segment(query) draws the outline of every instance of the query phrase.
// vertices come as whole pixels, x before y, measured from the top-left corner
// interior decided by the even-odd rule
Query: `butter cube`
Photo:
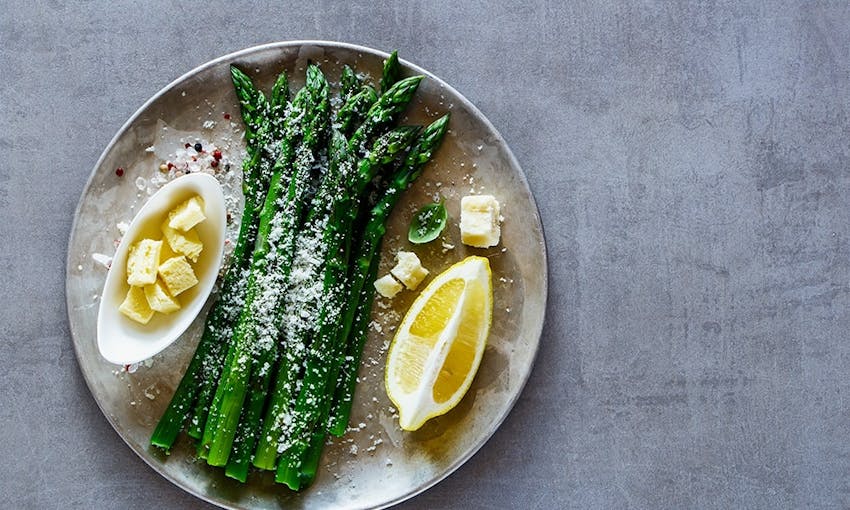
[[[460,226],[462,242],[467,245],[474,247],[483,248],[495,246],[500,242],[500,208],[499,203],[493,196],[487,195],[464,196],[461,201],[461,217]]]
[[[169,246],[174,252],[185,256],[195,262],[196,262],[203,248],[203,246],[197,234],[193,229],[186,232],[182,232],[169,226],[168,221],[162,224],[161,229]]]
[[[206,219],[204,212],[204,204],[203,199],[199,196],[193,196],[168,213],[168,226],[174,229],[185,232],[189,230]]]
[[[401,291],[403,287],[390,273],[374,281],[374,287],[379,294],[387,298],[392,298]]]
[[[162,280],[158,279],[155,283],[144,287],[145,296],[149,306],[152,310],[163,313],[170,313],[179,310],[181,307],[179,301],[171,295]]]
[[[142,286],[151,284],[156,281],[156,277],[162,241],[147,239],[143,239],[131,246],[128,257],[126,270],[127,274],[127,283],[132,286]]]
[[[411,252],[399,251],[396,255],[397,263],[390,271],[391,275],[403,283],[406,288],[414,291],[419,284],[430,272],[422,266],[420,261],[416,254]]]
[[[195,275],[193,269],[184,256],[178,256],[167,260],[159,266],[159,274],[168,290],[172,296],[176,296],[197,284],[198,280]]]
[[[143,324],[147,324],[155,313],[149,306],[142,287],[131,286],[125,299],[119,307],[119,311],[130,319]]]

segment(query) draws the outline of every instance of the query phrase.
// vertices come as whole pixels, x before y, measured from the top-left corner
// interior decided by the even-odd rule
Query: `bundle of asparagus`
[[[344,66],[339,85],[340,107],[333,111],[329,84],[317,65],[308,65],[305,86],[290,99],[287,75],[281,72],[268,98],[235,66],[231,72],[245,127],[248,157],[243,165],[244,209],[238,237],[218,296],[209,313],[197,350],[150,440],[153,445],[169,450],[184,426],[189,436],[197,440],[198,455],[214,466],[224,466],[227,476],[245,482],[251,465],[264,470],[276,470],[276,480],[295,490],[308,486],[314,478],[328,432],[340,437],[347,427],[372,304],[380,248],[389,215],[402,194],[420,174],[446,134],[448,114],[424,128],[412,126],[392,127],[411,101],[422,76],[399,79],[401,70],[395,51],[384,63],[378,90],[360,80],[350,67]]]

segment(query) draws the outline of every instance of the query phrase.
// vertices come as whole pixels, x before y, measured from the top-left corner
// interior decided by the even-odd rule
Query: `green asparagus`
[[[289,271],[294,249],[294,242],[309,188],[310,173],[317,159],[317,151],[327,127],[329,105],[328,84],[318,67],[311,65],[307,69],[306,104],[299,118],[301,142],[296,151],[287,185],[284,178],[285,171],[277,165],[262,212],[246,297],[232,343],[233,354],[221,377],[203,436],[202,448],[207,450],[207,462],[211,465],[225,465],[229,456],[252,370],[270,370],[264,366],[276,346],[277,334],[276,313]]]
[[[379,89],[382,94],[389,90],[398,80],[401,73],[401,67],[398,58],[398,51],[393,51],[388,58],[384,61],[380,83],[380,87]]]
[[[386,229],[386,221],[393,207],[409,184],[420,175],[425,164],[439,145],[447,129],[448,116],[444,116],[433,123],[427,128],[408,155],[402,167],[394,174],[382,201],[374,209],[365,231],[356,262],[358,271],[354,272],[346,290],[335,295],[332,291],[326,296],[319,318],[320,327],[319,334],[310,347],[304,379],[291,422],[291,442],[279,464],[276,480],[287,484],[290,488],[297,489],[312,482],[312,474],[301,467],[311,465],[313,459],[304,456],[313,449],[310,444],[321,444],[327,431],[326,426],[340,370],[347,360],[346,355],[356,355],[358,364],[362,347],[349,349],[346,345],[360,296],[371,273],[371,265]],[[339,277],[329,272],[332,279]],[[366,298],[372,297],[366,290]],[[371,298],[367,307],[371,310]],[[353,217],[349,208],[348,217]]]
[[[249,77],[235,67],[231,67],[231,74],[246,128],[246,133],[250,132],[248,147],[251,156],[243,165],[243,179],[246,197],[240,229],[230,260],[230,266],[224,278],[218,298],[209,313],[204,332],[194,355],[168,407],[159,422],[151,438],[151,444],[166,449],[170,449],[192,409],[193,404],[198,403],[195,408],[205,409],[205,390],[213,386],[221,362],[223,347],[239,312],[239,307],[233,305],[242,299],[245,289],[242,275],[249,265],[259,220],[255,210],[256,197],[264,195],[268,185],[267,172],[263,172],[264,160],[276,157],[276,138],[268,134],[273,128],[273,123],[267,114],[269,110],[284,107],[288,96],[280,93],[274,94],[271,106],[267,103],[263,94],[257,91]],[[189,427],[196,427],[202,418],[196,411]],[[276,83],[285,84],[287,80],[285,72],[281,74]]]
[[[316,240],[305,239],[304,244],[308,256],[320,264],[313,266],[304,279],[287,293],[295,299],[287,309],[288,316],[294,319],[284,326],[286,333],[286,352],[282,359],[254,463],[258,467],[272,470],[281,438],[290,434],[287,419],[292,418],[290,405],[298,371],[307,356],[322,356],[321,336],[324,331],[319,329],[322,314],[327,312],[326,304],[337,298],[345,277],[348,254],[342,247],[350,227],[349,217],[360,199],[366,186],[375,176],[379,168],[407,149],[419,128],[400,127],[377,140],[368,157],[360,161],[356,169],[352,168],[344,138],[340,133],[334,139],[335,166],[341,168],[341,178],[334,188],[327,190],[327,218],[322,222],[317,222],[312,234]],[[313,380],[312,367],[308,360],[303,387]],[[307,348],[307,337],[317,332],[320,336]],[[320,285],[311,291],[311,281]],[[315,315],[319,317],[318,321],[310,319]],[[306,314],[309,322],[302,320]]]
[[[347,101],[362,85],[361,81],[357,76],[353,69],[349,65],[344,65],[340,77],[340,95],[343,102]]]
[[[423,77],[402,78],[396,51],[385,60],[377,90],[360,79],[350,67],[344,65],[340,79],[338,108],[331,120],[329,86],[318,66],[308,64],[306,85],[289,101],[288,77],[282,72],[268,96],[256,89],[248,76],[235,67],[230,70],[245,127],[248,157],[243,164],[244,211],[238,239],[219,295],[210,312],[199,346],[150,442],[168,450],[189,416],[189,435],[198,439],[198,454],[211,465],[224,466],[226,475],[245,482],[251,464],[263,469],[276,469],[275,480],[297,490],[312,483],[328,432],[341,436],[347,426],[357,373],[371,311],[379,259],[377,255],[390,212],[406,188],[417,178],[447,132],[448,115],[425,128],[409,127],[390,128],[410,103]]]
[[[448,126],[449,115],[447,114],[429,125],[423,132],[416,146],[407,157],[404,166],[393,178],[379,203],[373,208],[356,256],[352,265],[353,275],[350,283],[352,296],[360,296],[369,279],[377,252],[386,230],[386,222],[393,208],[404,191],[418,177],[441,143]],[[365,325],[371,312],[371,299],[373,292],[367,288],[365,299],[351,299],[342,321],[341,338],[347,339],[345,354],[341,357],[342,367],[340,378],[336,388],[329,429],[332,434],[340,436],[345,432],[350,414],[359,363],[367,335]]]

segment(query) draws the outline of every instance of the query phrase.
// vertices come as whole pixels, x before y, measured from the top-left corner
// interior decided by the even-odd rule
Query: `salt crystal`
[[[109,255],[105,255],[101,253],[92,253],[91,259],[93,260],[107,269],[112,265],[112,259]]]
[[[156,396],[154,393],[155,387],[155,383],[146,388],[144,391],[144,396],[150,400],[155,400]]]

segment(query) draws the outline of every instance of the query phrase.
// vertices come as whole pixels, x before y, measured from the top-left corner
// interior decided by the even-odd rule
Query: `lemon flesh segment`
[[[473,282],[468,288],[463,305],[462,320],[458,325],[457,334],[450,344],[449,350],[433,388],[433,398],[436,403],[446,403],[456,394],[472,371],[477,360],[479,347],[485,345],[480,340],[482,327],[489,326],[484,321],[484,308],[486,299],[484,286]]]
[[[389,397],[399,410],[401,427],[406,430],[416,430],[430,418],[444,414],[457,405],[470,386],[482,358],[492,316],[492,286],[489,260],[483,257],[471,256],[454,265],[436,277],[416,299],[405,316],[391,345],[388,357],[385,381]]]

